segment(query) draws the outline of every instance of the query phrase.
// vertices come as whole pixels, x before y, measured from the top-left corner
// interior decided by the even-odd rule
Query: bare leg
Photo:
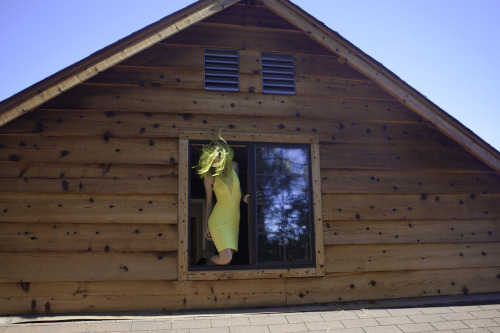
[[[220,254],[212,256],[209,260],[213,263],[217,265],[226,265],[230,263],[232,259],[232,256],[233,250],[229,248],[227,248],[223,250],[218,253]]]

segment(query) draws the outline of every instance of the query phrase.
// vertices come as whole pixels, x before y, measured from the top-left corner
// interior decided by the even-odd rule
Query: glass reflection
[[[257,147],[256,152],[256,188],[259,194],[257,205],[257,218],[258,258],[259,262],[303,262],[312,260],[311,247],[310,208],[309,159],[309,149],[299,148],[267,147]]]

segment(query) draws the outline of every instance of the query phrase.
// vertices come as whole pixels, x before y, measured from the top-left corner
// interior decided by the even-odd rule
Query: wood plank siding
[[[500,176],[434,127],[329,50],[310,39],[308,35],[259,4],[249,7],[239,3],[154,45],[77,86],[0,128],[0,314],[125,311],[152,311],[286,305],[496,292],[500,292]],[[178,244],[178,240],[179,200],[179,184],[186,181],[186,165],[179,165],[179,131],[216,131],[227,133],[260,133],[276,135],[305,135],[318,137],[319,145],[325,276],[237,280],[179,281],[178,276],[187,268],[178,266]],[[203,89],[203,51],[205,47],[238,49],[240,57],[240,92],[210,91]],[[262,94],[260,51],[291,53],[295,57],[296,95]]]

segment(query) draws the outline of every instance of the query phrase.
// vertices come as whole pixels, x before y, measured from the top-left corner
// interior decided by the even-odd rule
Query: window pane
[[[312,260],[311,245],[310,191],[309,172],[309,152],[308,148],[274,147],[256,147],[256,188],[259,193],[257,203],[258,260],[262,263],[269,262],[307,262]]]
[[[283,249],[279,241],[275,235],[263,233],[259,233],[258,240],[259,256],[266,258],[265,262],[283,262]]]

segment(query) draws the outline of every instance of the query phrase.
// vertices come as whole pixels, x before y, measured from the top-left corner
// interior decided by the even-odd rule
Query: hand
[[[206,239],[209,241],[212,241],[212,237],[208,227],[206,227],[205,230],[205,234],[204,234]]]
[[[249,200],[250,194],[246,194],[244,198],[243,199],[244,202],[248,204],[249,202]],[[258,190],[256,193],[256,196],[257,200],[261,200],[262,198],[262,192],[261,194]]]

